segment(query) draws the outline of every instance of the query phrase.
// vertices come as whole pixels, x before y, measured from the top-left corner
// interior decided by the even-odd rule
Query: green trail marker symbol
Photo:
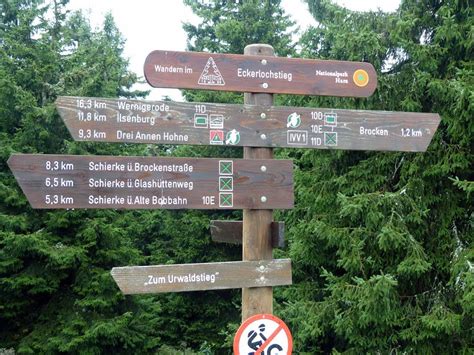
[[[328,132],[324,132],[324,144],[329,146],[333,145],[337,145],[337,133]]]
[[[226,160],[222,160],[220,161],[219,162],[219,174],[224,175],[232,175],[233,173],[233,162],[231,161]]]
[[[227,131],[225,143],[228,145],[237,145],[240,141],[240,133],[236,130],[234,129],[228,132]]]
[[[233,193],[220,193],[220,197],[219,204],[220,207],[233,207]]]
[[[301,122],[301,116],[295,112],[288,116],[287,123],[287,128],[297,128],[300,126]]]
[[[233,189],[233,177],[230,177],[223,176],[219,177],[219,190],[222,191],[232,191]]]
[[[208,126],[208,115],[204,114],[195,114],[194,117],[194,127],[199,128],[207,128]]]
[[[337,126],[337,114],[335,113],[326,113],[324,116],[324,125],[327,126]]]

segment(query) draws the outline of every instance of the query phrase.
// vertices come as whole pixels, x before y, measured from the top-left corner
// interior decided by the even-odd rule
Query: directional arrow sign
[[[24,155],[12,155],[8,161],[9,166],[33,208],[103,208],[126,209],[257,209],[291,208],[293,204],[293,187],[292,164],[290,160],[201,159],[193,158],[127,157],[52,155],[26,154]]]
[[[118,286],[124,294],[136,294],[191,291],[224,289],[250,287],[262,287],[292,284],[291,269],[291,261],[287,259],[277,259],[275,260],[245,261],[213,263],[190,264],[147,266],[117,267],[113,268],[111,273]]]
[[[363,62],[324,60],[297,59],[267,56],[254,56],[231,54],[222,54],[195,52],[184,52],[162,51],[157,50],[150,53],[145,61],[144,70],[145,77],[151,86],[163,88],[179,88],[249,92],[278,93],[359,97],[368,97],[373,93],[377,85],[377,78],[375,70],[371,64]]]
[[[196,103],[186,103],[74,97],[60,97],[56,102],[59,113],[75,140],[113,142],[123,142],[169,144],[215,145],[264,147],[285,147],[327,149],[407,151],[426,151],[440,121],[438,114],[377,111],[343,110],[320,108],[266,107],[247,105]]]

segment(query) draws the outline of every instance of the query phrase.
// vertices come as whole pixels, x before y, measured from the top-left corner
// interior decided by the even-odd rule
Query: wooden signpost
[[[269,260],[273,258],[271,235],[271,231],[270,227],[273,220],[273,210],[269,209],[265,210],[259,210],[243,209],[242,248],[242,260],[246,261],[265,260]],[[264,313],[273,314],[273,291],[272,287],[260,287],[258,288],[242,288],[242,319],[244,320],[255,314]],[[273,95],[266,93],[244,93],[244,103],[249,105],[268,106],[273,106]],[[273,149],[269,148],[260,148],[244,147],[244,159],[273,159]],[[245,54],[251,56],[266,55],[271,57],[275,54],[272,46],[255,44],[246,46],[244,50]]]
[[[126,209],[196,209],[291,208],[293,204],[293,192],[292,161],[285,160],[204,159],[188,158],[134,157],[86,156],[29,154],[11,155],[8,164],[23,191],[34,208],[103,208]]]
[[[291,284],[291,260],[273,260],[272,248],[283,245],[284,224],[273,222],[273,209],[284,209],[293,207],[293,186],[292,163],[288,160],[273,160],[273,147],[328,149],[404,151],[420,152],[426,150],[440,122],[438,114],[348,110],[320,108],[273,107],[273,93],[367,97],[373,93],[377,85],[376,71],[370,63],[280,58],[275,57],[272,46],[256,44],[245,47],[244,55],[162,51],[153,51],[146,59],[144,69],[146,80],[154,87],[181,88],[245,92],[243,105],[71,97],[59,97],[56,103],[59,113],[75,140],[89,141],[230,146],[244,146],[244,159],[218,159],[84,156],[28,154],[11,156],[8,164],[33,208],[196,209],[243,209],[243,221],[212,221],[211,230],[215,240],[242,244],[242,261],[221,263],[122,267],[113,268],[112,275],[124,294],[192,291],[213,289],[242,288],[242,316],[244,320],[259,313],[271,319],[273,294],[271,286]],[[286,353],[291,353],[291,335],[282,333],[278,325],[260,346],[239,335],[237,348],[258,353],[286,347]]]
[[[226,289],[248,287],[287,285],[292,284],[291,265],[290,259],[276,259],[272,260],[227,262],[148,266],[116,267],[112,269],[111,273],[118,286],[124,294],[136,294],[192,291]]]
[[[180,88],[210,90],[235,91],[254,93],[280,93],[310,95],[320,95],[366,97],[371,96],[377,85],[377,76],[374,68],[371,64],[364,62],[301,59],[276,57],[268,53],[258,53],[254,55],[223,54],[211,53],[162,51],[158,50],[150,53],[146,59],[144,67],[145,78],[151,86],[163,88]]]
[[[169,144],[212,145],[255,147],[286,147],[324,149],[375,150],[396,151],[426,151],[440,121],[438,114],[377,111],[345,110],[322,108],[309,108],[199,103],[177,103],[173,102],[77,97],[58,97],[56,104],[61,117],[75,140],[90,141]]]

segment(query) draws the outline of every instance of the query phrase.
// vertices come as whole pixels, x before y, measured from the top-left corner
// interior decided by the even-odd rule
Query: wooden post
[[[243,238],[242,242],[243,258],[244,261],[267,260],[272,258],[271,223],[273,219],[273,210],[254,210],[244,209],[243,214]],[[272,314],[273,310],[273,292],[272,287],[261,287],[257,288],[242,288],[242,319],[243,321],[255,314],[264,313]],[[264,106],[269,106],[273,105],[273,94],[259,93],[244,93],[244,103],[253,105]],[[273,159],[273,148],[260,148],[244,147],[244,159]],[[274,56],[274,50],[272,46],[263,44],[252,44],[245,47],[244,52],[245,55],[253,55]],[[264,117],[258,117],[254,119],[264,119]]]

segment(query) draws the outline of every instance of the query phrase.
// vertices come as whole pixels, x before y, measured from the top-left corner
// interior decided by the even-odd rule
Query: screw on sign
[[[247,319],[239,328],[234,339],[233,348],[235,355],[288,355],[292,354],[292,337],[289,329],[283,321],[277,317],[270,314],[257,314]]]

